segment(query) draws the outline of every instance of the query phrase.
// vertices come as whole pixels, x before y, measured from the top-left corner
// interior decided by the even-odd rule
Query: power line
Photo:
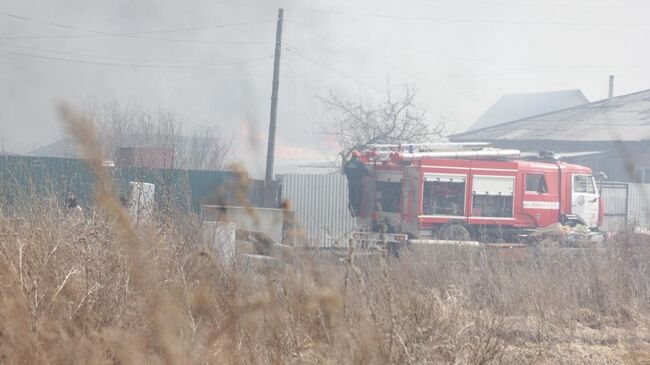
[[[531,73],[533,74],[558,72],[573,71],[572,67],[564,68],[546,69],[537,71],[519,70],[514,70],[514,72],[499,72],[505,70],[490,70],[486,73],[480,73],[472,72],[477,76],[485,75],[487,76],[505,74]],[[319,65],[345,78],[351,79],[357,82],[361,82],[350,76],[350,73],[343,73],[324,61],[308,56],[303,52],[300,53],[296,52],[296,47],[293,47],[293,51],[299,56],[311,62]],[[452,87],[447,86],[445,89],[462,97],[474,100],[478,102],[483,102],[473,95],[469,95],[461,92]],[[445,72],[401,72],[410,75],[428,75],[439,74],[443,76]],[[340,44],[315,32],[309,32],[318,37],[331,43],[340,45]],[[430,78],[421,79],[420,81],[431,86],[437,86],[442,87],[444,86],[434,84]],[[363,78],[369,78],[364,75],[358,73],[354,73],[355,76]],[[287,74],[284,76],[291,77],[302,76],[295,74]],[[582,68],[586,66],[577,65],[573,66]],[[292,25],[296,26],[296,22],[292,22]],[[300,27],[307,31],[307,27]],[[378,91],[377,89],[371,87],[373,90]],[[370,86],[364,83],[363,83],[364,86]],[[601,66],[604,68],[608,66]]]
[[[513,2],[472,1],[458,0],[420,0],[426,2],[451,4],[470,5],[495,6],[521,7],[532,8],[560,8],[583,9],[647,9],[649,6],[637,5],[609,5],[587,4],[582,5],[562,4],[554,3],[548,4]]]
[[[9,17],[20,20],[29,22],[54,26],[62,28],[87,32],[93,34],[77,35],[57,35],[35,36],[0,36],[1,39],[45,39],[68,38],[112,37],[138,38],[176,42],[191,43],[216,43],[212,41],[207,41],[150,37],[146,35],[159,34],[163,34],[193,31],[226,28],[256,24],[261,24],[275,21],[275,19],[268,19],[235,23],[193,27],[135,32],[123,32],[117,33],[104,31],[44,20],[37,19],[7,12],[1,11],[0,14]],[[225,44],[264,44],[273,42],[219,42]]]
[[[315,37],[319,39],[332,44],[340,48],[347,48],[348,46],[339,42],[333,40],[315,31],[307,26],[304,25],[291,20],[285,19],[286,23],[310,34]]]
[[[513,71],[528,73],[537,71],[527,71],[527,69],[539,69],[539,72],[550,72],[547,70],[559,70],[561,71],[574,69],[595,68],[600,68],[604,69],[611,68],[643,68],[648,66],[644,64],[638,65],[583,65],[579,64],[551,66],[535,65],[521,64],[524,68],[516,69]],[[463,56],[447,54],[426,49],[398,46],[383,43],[382,47],[411,52],[429,54],[437,56],[474,62],[483,63],[490,63],[508,66],[516,66],[513,64],[489,59]],[[337,42],[317,32],[306,25],[298,23],[292,20],[286,22],[311,34],[320,39],[336,45],[342,48],[350,47],[338,42]],[[373,41],[362,37],[355,33],[346,35],[347,39],[354,38],[363,45],[366,46]],[[497,69],[487,69],[487,73],[483,72],[476,75],[484,74],[491,75],[495,72],[501,73],[509,70]],[[441,72],[404,72],[408,74],[436,74]]]
[[[162,30],[157,30],[136,32],[132,32],[127,34],[134,35],[158,34],[165,33],[187,32],[189,31],[198,31],[214,29],[228,28],[241,26],[248,25],[258,24],[271,23],[275,21],[275,19],[262,19],[264,20],[251,21],[235,23],[210,25],[206,26],[194,27],[181,28]]]
[[[592,8],[599,9],[644,9],[650,7],[637,3],[630,5],[619,5],[597,4],[590,3],[582,5],[574,5],[554,3],[548,4],[532,4],[512,2],[496,2],[488,1],[484,2],[480,1],[450,0],[419,0],[422,2],[434,2],[454,4],[484,5],[499,6],[528,7],[536,8],[547,7],[567,8],[586,9]],[[231,6],[251,8],[259,9],[259,5],[236,3],[224,1],[214,1],[211,3],[216,3]],[[285,9],[292,10],[297,10],[297,9],[284,7]]]
[[[582,22],[531,21],[517,21],[501,20],[479,19],[447,18],[441,17],[408,16],[374,13],[351,12],[321,9],[299,8],[284,8],[289,11],[335,15],[380,18],[385,19],[428,21],[452,23],[493,24],[516,25],[544,25],[567,26],[576,26],[597,27],[602,26],[621,27],[650,26],[650,23],[604,23]],[[629,6],[597,6],[585,5],[581,7],[577,6],[575,8],[649,8],[646,6],[637,5]],[[226,5],[254,8],[258,8],[257,5],[234,3],[219,1],[218,3]],[[449,3],[469,3],[483,4],[477,1],[466,1],[446,0]],[[497,4],[505,6],[525,6],[522,4],[502,2]],[[559,4],[558,7],[571,7]],[[429,0],[431,1],[446,1],[445,0]],[[544,7],[544,5],[539,4],[539,7]]]
[[[520,25],[546,25],[569,26],[603,26],[622,27],[645,26],[650,26],[650,23],[602,23],[580,22],[566,22],[544,21],[520,21],[500,20],[478,19],[447,18],[439,17],[409,16],[394,15],[374,13],[348,12],[322,9],[294,8],[293,11],[334,15],[378,18],[385,19],[425,21],[456,23],[487,24]]]
[[[332,72],[337,73],[341,73],[341,76],[346,77],[346,76],[343,72],[338,70],[337,68],[324,61],[308,55],[303,51],[289,44],[285,43],[285,47],[288,51],[292,52],[298,56],[314,64],[316,64]]]
[[[350,76],[344,72],[331,65],[326,62],[314,57],[310,56],[296,47],[287,44],[285,47],[291,53],[312,63],[320,66],[346,79],[348,79],[379,93],[383,93],[384,92],[369,84]]]
[[[228,60],[220,62],[197,64],[177,64],[173,65],[169,64],[162,64],[158,65],[154,64],[141,64],[129,63],[131,64],[120,63],[100,62],[96,61],[67,58],[47,56],[27,53],[17,52],[8,50],[0,49],[0,53],[5,54],[24,57],[47,60],[72,63],[119,67],[153,69],[187,69],[240,64],[247,63],[259,60],[264,60],[272,58],[272,56],[237,59]]]
[[[286,49],[291,53],[312,63],[322,67],[344,78],[355,82],[367,88],[380,94],[384,94],[384,91],[381,90],[370,85],[347,74],[328,63],[319,59],[310,56],[292,46],[285,46]],[[448,120],[458,122],[456,119],[446,116],[439,112],[439,116]],[[467,98],[471,98],[478,101],[476,98],[457,92],[456,93],[462,96]],[[296,76],[291,74],[287,75],[284,76]]]
[[[577,65],[555,66],[529,65],[523,64],[526,68],[510,70],[494,69],[496,70],[487,70],[487,72],[478,72],[472,71],[471,73],[477,76],[487,76],[517,74],[536,74],[573,71],[575,69],[584,69],[588,68],[597,69],[620,68],[636,68],[647,67],[644,65]],[[475,62],[500,64],[508,66],[514,64],[493,60],[446,54],[438,52],[433,52],[429,50],[389,46],[390,48],[406,50],[412,52],[428,53],[438,56]],[[315,31],[308,26],[292,21],[288,21],[288,23],[301,29],[313,35],[317,38],[336,45],[340,47],[345,47],[347,46],[321,34]],[[356,34],[350,34],[348,38],[356,38],[365,45],[372,41],[367,39],[363,39]],[[404,72],[409,75],[422,74],[437,74],[434,72],[410,72]],[[527,68],[537,69],[538,70],[527,70]]]
[[[574,26],[601,27],[599,26],[618,27],[650,26],[650,23],[604,23],[582,22],[537,21],[523,21],[455,18],[415,16],[408,16],[374,13],[351,12],[321,9],[299,8],[290,8],[286,9],[301,12],[349,16],[378,18],[385,19],[444,22],[453,23],[486,24],[519,25],[541,25]],[[2,11],[0,14],[17,19],[37,23],[46,24],[63,28],[86,31],[103,36],[113,36],[133,38],[148,34],[166,33],[195,30],[199,30],[230,27],[270,22],[274,22],[276,19],[269,19],[229,24],[217,25],[203,27],[181,28],[177,29],[127,33],[113,33],[80,27],[61,23],[38,19]],[[249,5],[224,3],[230,5],[247,6]],[[462,1],[465,3],[475,3],[472,1]]]
[[[321,34],[313,30],[309,27],[305,25],[298,23],[294,21],[287,21],[287,23],[309,33],[313,36],[324,41],[335,45],[343,49],[348,48],[351,46],[332,40],[332,39]],[[386,78],[385,73],[381,76],[374,76],[374,78]],[[389,65],[390,68],[396,69],[396,67]],[[413,74],[410,72],[404,72],[404,74]],[[367,41],[363,43],[367,45]],[[364,76],[363,76],[365,78],[369,78]]]
[[[98,31],[85,29],[78,27],[59,23],[48,21],[43,20],[39,20],[32,18],[2,11],[0,14],[4,15],[4,16],[20,20],[37,23],[41,24],[45,24],[59,27],[68,29],[88,31],[94,33],[103,33]]]
[[[272,41],[229,41],[201,40],[180,39],[172,38],[151,37],[141,36],[129,36],[131,35],[126,33],[121,35],[101,35],[97,34],[75,35],[47,35],[25,36],[0,36],[0,39],[7,40],[26,40],[49,39],[67,39],[84,38],[107,37],[122,37],[134,39],[139,39],[163,41],[182,43],[199,44],[230,45],[251,45],[272,44]]]
[[[428,50],[409,48],[410,47],[397,46],[384,44],[381,46],[400,50],[404,50],[410,52],[428,53],[444,57],[484,63],[483,62],[507,65],[512,65],[507,63],[491,60],[452,55],[443,54],[436,52],[432,52]],[[288,23],[301,29],[313,35],[318,38],[343,48],[348,47],[339,42],[334,41],[327,37],[315,31],[304,24],[300,24],[294,21],[287,21]],[[371,41],[367,39],[363,38],[356,34],[348,34],[348,38],[355,38],[364,45],[367,46]]]
[[[226,24],[222,24],[194,27],[190,27],[160,30],[143,31],[139,32],[118,33],[114,33],[76,26],[44,20],[37,19],[16,14],[0,11],[0,14],[17,19],[25,21],[55,26],[70,29],[83,31],[103,35],[140,35],[151,34],[168,33],[214,29],[242,26],[246,25],[267,23],[275,21],[275,19],[266,19]]]
[[[149,59],[149,60],[138,59],[122,57],[113,57],[101,55],[96,55],[84,53],[66,51],[37,47],[26,46],[9,43],[1,42],[0,43],[1,46],[10,47],[34,51],[53,53],[66,56],[73,56],[84,57],[117,61],[138,62],[156,62]],[[173,64],[176,62],[165,62],[165,64]]]
[[[641,68],[647,66],[641,65],[569,65],[565,66],[528,66],[531,68],[495,69],[489,69],[482,71],[463,71],[476,76],[491,76],[508,75],[531,74],[535,75],[552,73],[573,72],[577,69],[600,69],[623,68]],[[391,72],[391,74],[400,74],[410,76],[423,76],[428,79],[433,76],[445,76],[448,72],[440,71],[423,71],[419,72],[413,71],[399,71],[397,72]],[[344,77],[350,77],[350,75],[366,79],[371,78],[385,78],[385,73],[354,73],[346,72]],[[330,65],[321,60],[315,60],[313,56],[308,60],[314,63],[319,63],[329,69]],[[304,74],[297,74],[284,74],[288,77],[308,77],[312,75]],[[445,55],[453,58],[454,56]]]
[[[345,78],[349,77],[348,76],[334,67],[323,61],[309,56],[303,52],[296,48],[287,44],[286,43],[285,47],[287,51],[291,52],[304,59],[312,63],[320,66],[324,68]]]

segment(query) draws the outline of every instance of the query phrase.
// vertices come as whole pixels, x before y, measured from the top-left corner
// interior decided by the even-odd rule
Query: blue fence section
[[[156,184],[156,202],[160,208],[185,209],[199,213],[201,204],[242,205],[241,197],[245,196],[252,206],[269,206],[277,204],[277,199],[264,199],[265,189],[272,196],[278,196],[279,187],[277,184],[265,185],[263,181],[251,180],[243,193],[239,193],[242,187],[238,177],[231,172],[190,170],[129,168],[108,166],[106,168],[114,183],[118,195],[125,196],[129,194],[129,181],[141,181]],[[9,209],[23,199],[46,196],[57,198],[63,203],[68,192],[74,192],[81,204],[86,205],[92,204],[94,193],[95,177],[84,160],[63,158],[20,156],[0,156],[0,200],[4,209]]]
[[[81,160],[56,158],[41,158],[17,156],[1,156],[0,161],[0,191],[4,208],[11,207],[28,197],[41,197],[47,195],[64,200],[67,192],[75,192],[81,202],[86,202],[91,198],[92,190],[95,180],[89,169],[85,166]]]

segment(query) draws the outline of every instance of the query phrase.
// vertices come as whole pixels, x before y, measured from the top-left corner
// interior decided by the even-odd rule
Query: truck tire
[[[471,241],[471,235],[468,229],[461,224],[455,223],[457,224],[448,224],[442,227],[439,231],[437,235],[436,235],[438,239],[442,240],[459,241]]]

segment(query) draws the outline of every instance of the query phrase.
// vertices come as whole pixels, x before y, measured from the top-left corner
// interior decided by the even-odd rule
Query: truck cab
[[[566,206],[570,213],[578,217],[582,223],[592,229],[597,229],[602,223],[604,215],[603,202],[594,177],[590,170],[585,168],[571,172],[567,178],[567,188],[570,189],[570,200],[566,200]]]

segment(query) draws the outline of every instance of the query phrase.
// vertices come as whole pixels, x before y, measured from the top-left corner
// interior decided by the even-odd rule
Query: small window
[[[529,192],[548,193],[547,185],[545,180],[545,176],[542,174],[526,174],[526,191]]]
[[[595,194],[595,188],[593,179],[592,175],[573,175],[573,191],[579,193],[584,193]]]
[[[472,215],[478,217],[512,217],[513,201],[513,195],[505,196],[481,195],[473,195],[472,210]]]
[[[425,179],[423,193],[423,215],[440,215],[463,216],[464,212],[466,184],[466,178],[464,177],[439,175],[441,176],[426,176]]]
[[[376,201],[377,205],[376,209],[384,212],[393,213],[399,213],[402,186],[401,182],[388,182],[378,181],[376,184]]]
[[[472,216],[481,217],[497,217],[508,218],[513,216],[513,199],[514,183],[515,179],[513,177],[493,176],[474,176],[472,200]]]

